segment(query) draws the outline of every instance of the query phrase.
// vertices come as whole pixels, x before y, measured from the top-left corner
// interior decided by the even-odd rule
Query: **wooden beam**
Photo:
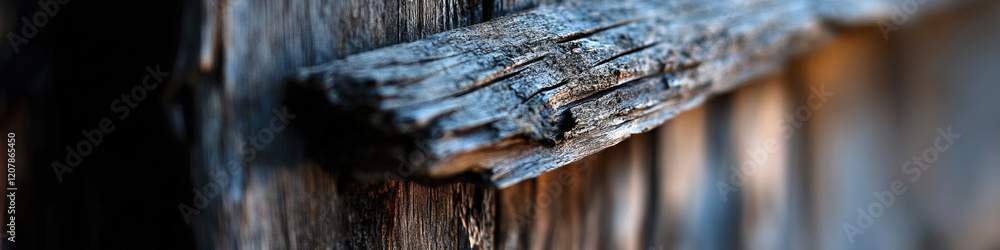
[[[778,68],[787,59],[819,44],[829,36],[831,23],[872,23],[891,17],[895,6],[889,1],[812,1],[745,0],[711,1],[685,0],[664,2],[658,1],[568,3],[540,7],[468,27],[446,31],[417,41],[370,51],[302,70],[292,81],[308,90],[324,92],[326,105],[357,115],[356,122],[376,128],[388,138],[404,138],[413,144],[371,143],[369,155],[351,155],[342,157],[392,158],[390,152],[406,152],[419,147],[427,157],[413,164],[415,173],[397,176],[436,180],[472,173],[488,183],[501,188],[575,161],[616,144],[634,134],[650,130],[680,112],[696,106],[710,95],[727,91],[744,82]],[[385,177],[395,166],[377,167],[359,164],[346,170],[361,179]],[[313,140],[332,140],[336,138],[313,138]],[[299,98],[292,91],[289,99]]]

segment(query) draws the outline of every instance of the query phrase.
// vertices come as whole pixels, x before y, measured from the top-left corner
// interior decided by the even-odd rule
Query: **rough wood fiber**
[[[473,26],[455,29],[414,42],[359,54],[303,70],[295,80],[310,88],[323,90],[331,106],[359,114],[359,122],[378,128],[386,135],[418,140],[413,147],[426,149],[429,154],[426,160],[414,163],[417,178],[440,179],[473,172],[492,185],[504,187],[574,161],[618,143],[633,134],[647,131],[682,111],[695,106],[711,94],[723,92],[748,79],[773,70],[786,59],[826,38],[826,22],[872,22],[891,12],[887,2],[869,1],[859,4],[801,0],[793,1],[637,1],[626,4],[593,2],[544,6]],[[387,168],[368,165],[352,169],[355,178],[383,178]],[[393,151],[392,145],[378,144],[365,152]],[[388,158],[376,153],[371,158]]]

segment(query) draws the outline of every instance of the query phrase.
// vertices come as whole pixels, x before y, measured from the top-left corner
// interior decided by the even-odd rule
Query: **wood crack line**
[[[455,97],[462,96],[475,91],[492,85],[514,76],[529,68],[529,66],[541,61],[549,55],[548,53],[542,55],[523,62],[514,64],[496,72],[473,84],[473,87],[463,91],[450,95],[450,97]]]
[[[619,89],[627,87],[668,74],[687,70],[698,67],[701,63],[699,62],[690,62],[692,63],[687,63],[676,69],[668,69],[668,67],[664,67],[664,70],[651,74],[638,77],[634,79],[628,80],[622,83],[597,92],[580,99],[571,102],[559,108],[556,114],[562,114],[562,113],[586,102],[594,100],[611,94]]]
[[[628,19],[616,22],[611,24],[605,25],[600,26],[585,30],[571,33],[561,36],[556,38],[557,43],[564,43],[588,37],[599,32],[618,27],[637,21],[643,18],[637,18],[635,19]]]
[[[623,56],[641,51],[652,47],[660,43],[658,42],[652,42],[652,43],[627,50],[614,55],[595,64],[591,68],[597,67],[607,63]],[[554,85],[542,88],[536,91],[524,98],[521,104],[525,104],[526,103],[537,95],[544,92],[549,91],[564,85],[569,82],[569,78],[567,78],[562,80],[558,83]],[[687,68],[682,68],[679,70],[683,70]]]
[[[637,47],[621,52],[601,61],[592,66],[592,67],[596,67],[604,64],[623,56],[641,51],[642,50],[652,47],[658,44],[660,42],[654,42],[649,44]]]

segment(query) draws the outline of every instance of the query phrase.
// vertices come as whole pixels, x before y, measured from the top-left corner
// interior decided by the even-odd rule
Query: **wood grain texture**
[[[416,164],[414,179],[442,179],[470,173],[489,184],[504,187],[577,160],[618,143],[633,134],[647,131],[682,111],[695,106],[714,93],[724,92],[743,82],[779,67],[785,60],[825,40],[830,30],[824,23],[873,22],[892,14],[893,5],[887,1],[844,2],[759,0],[755,1],[657,1],[564,3],[536,8],[473,26],[454,29],[418,41],[358,54],[303,70],[293,79],[307,89],[324,92],[329,105],[355,114],[354,120],[378,129],[396,142],[409,140],[410,145],[372,143],[376,146],[362,150],[373,155],[351,154],[351,158],[370,157],[372,162],[389,157],[378,153],[423,148],[429,152],[427,159]],[[390,168],[366,164],[349,171],[358,178],[382,178]]]

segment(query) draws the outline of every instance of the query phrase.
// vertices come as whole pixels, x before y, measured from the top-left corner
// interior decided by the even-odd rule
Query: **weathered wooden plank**
[[[331,106],[358,114],[360,122],[378,128],[388,137],[401,142],[400,138],[418,142],[381,151],[403,151],[416,147],[429,150],[427,160],[415,164],[417,178],[442,179],[465,173],[475,173],[488,183],[503,187],[574,161],[615,144],[634,134],[649,130],[669,118],[700,103],[707,96],[727,90],[748,79],[773,70],[787,58],[824,40],[828,30],[823,22],[870,22],[892,14],[892,4],[882,1],[866,1],[862,4],[820,1],[691,1],[608,3],[569,3],[541,7],[470,27],[455,29],[418,41],[359,54],[303,70],[294,81],[325,92]],[[369,164],[349,170],[357,178],[382,178],[395,166],[378,167]],[[351,158],[387,159],[371,147],[370,155],[351,154]],[[390,145],[373,143],[376,148],[394,147]]]

